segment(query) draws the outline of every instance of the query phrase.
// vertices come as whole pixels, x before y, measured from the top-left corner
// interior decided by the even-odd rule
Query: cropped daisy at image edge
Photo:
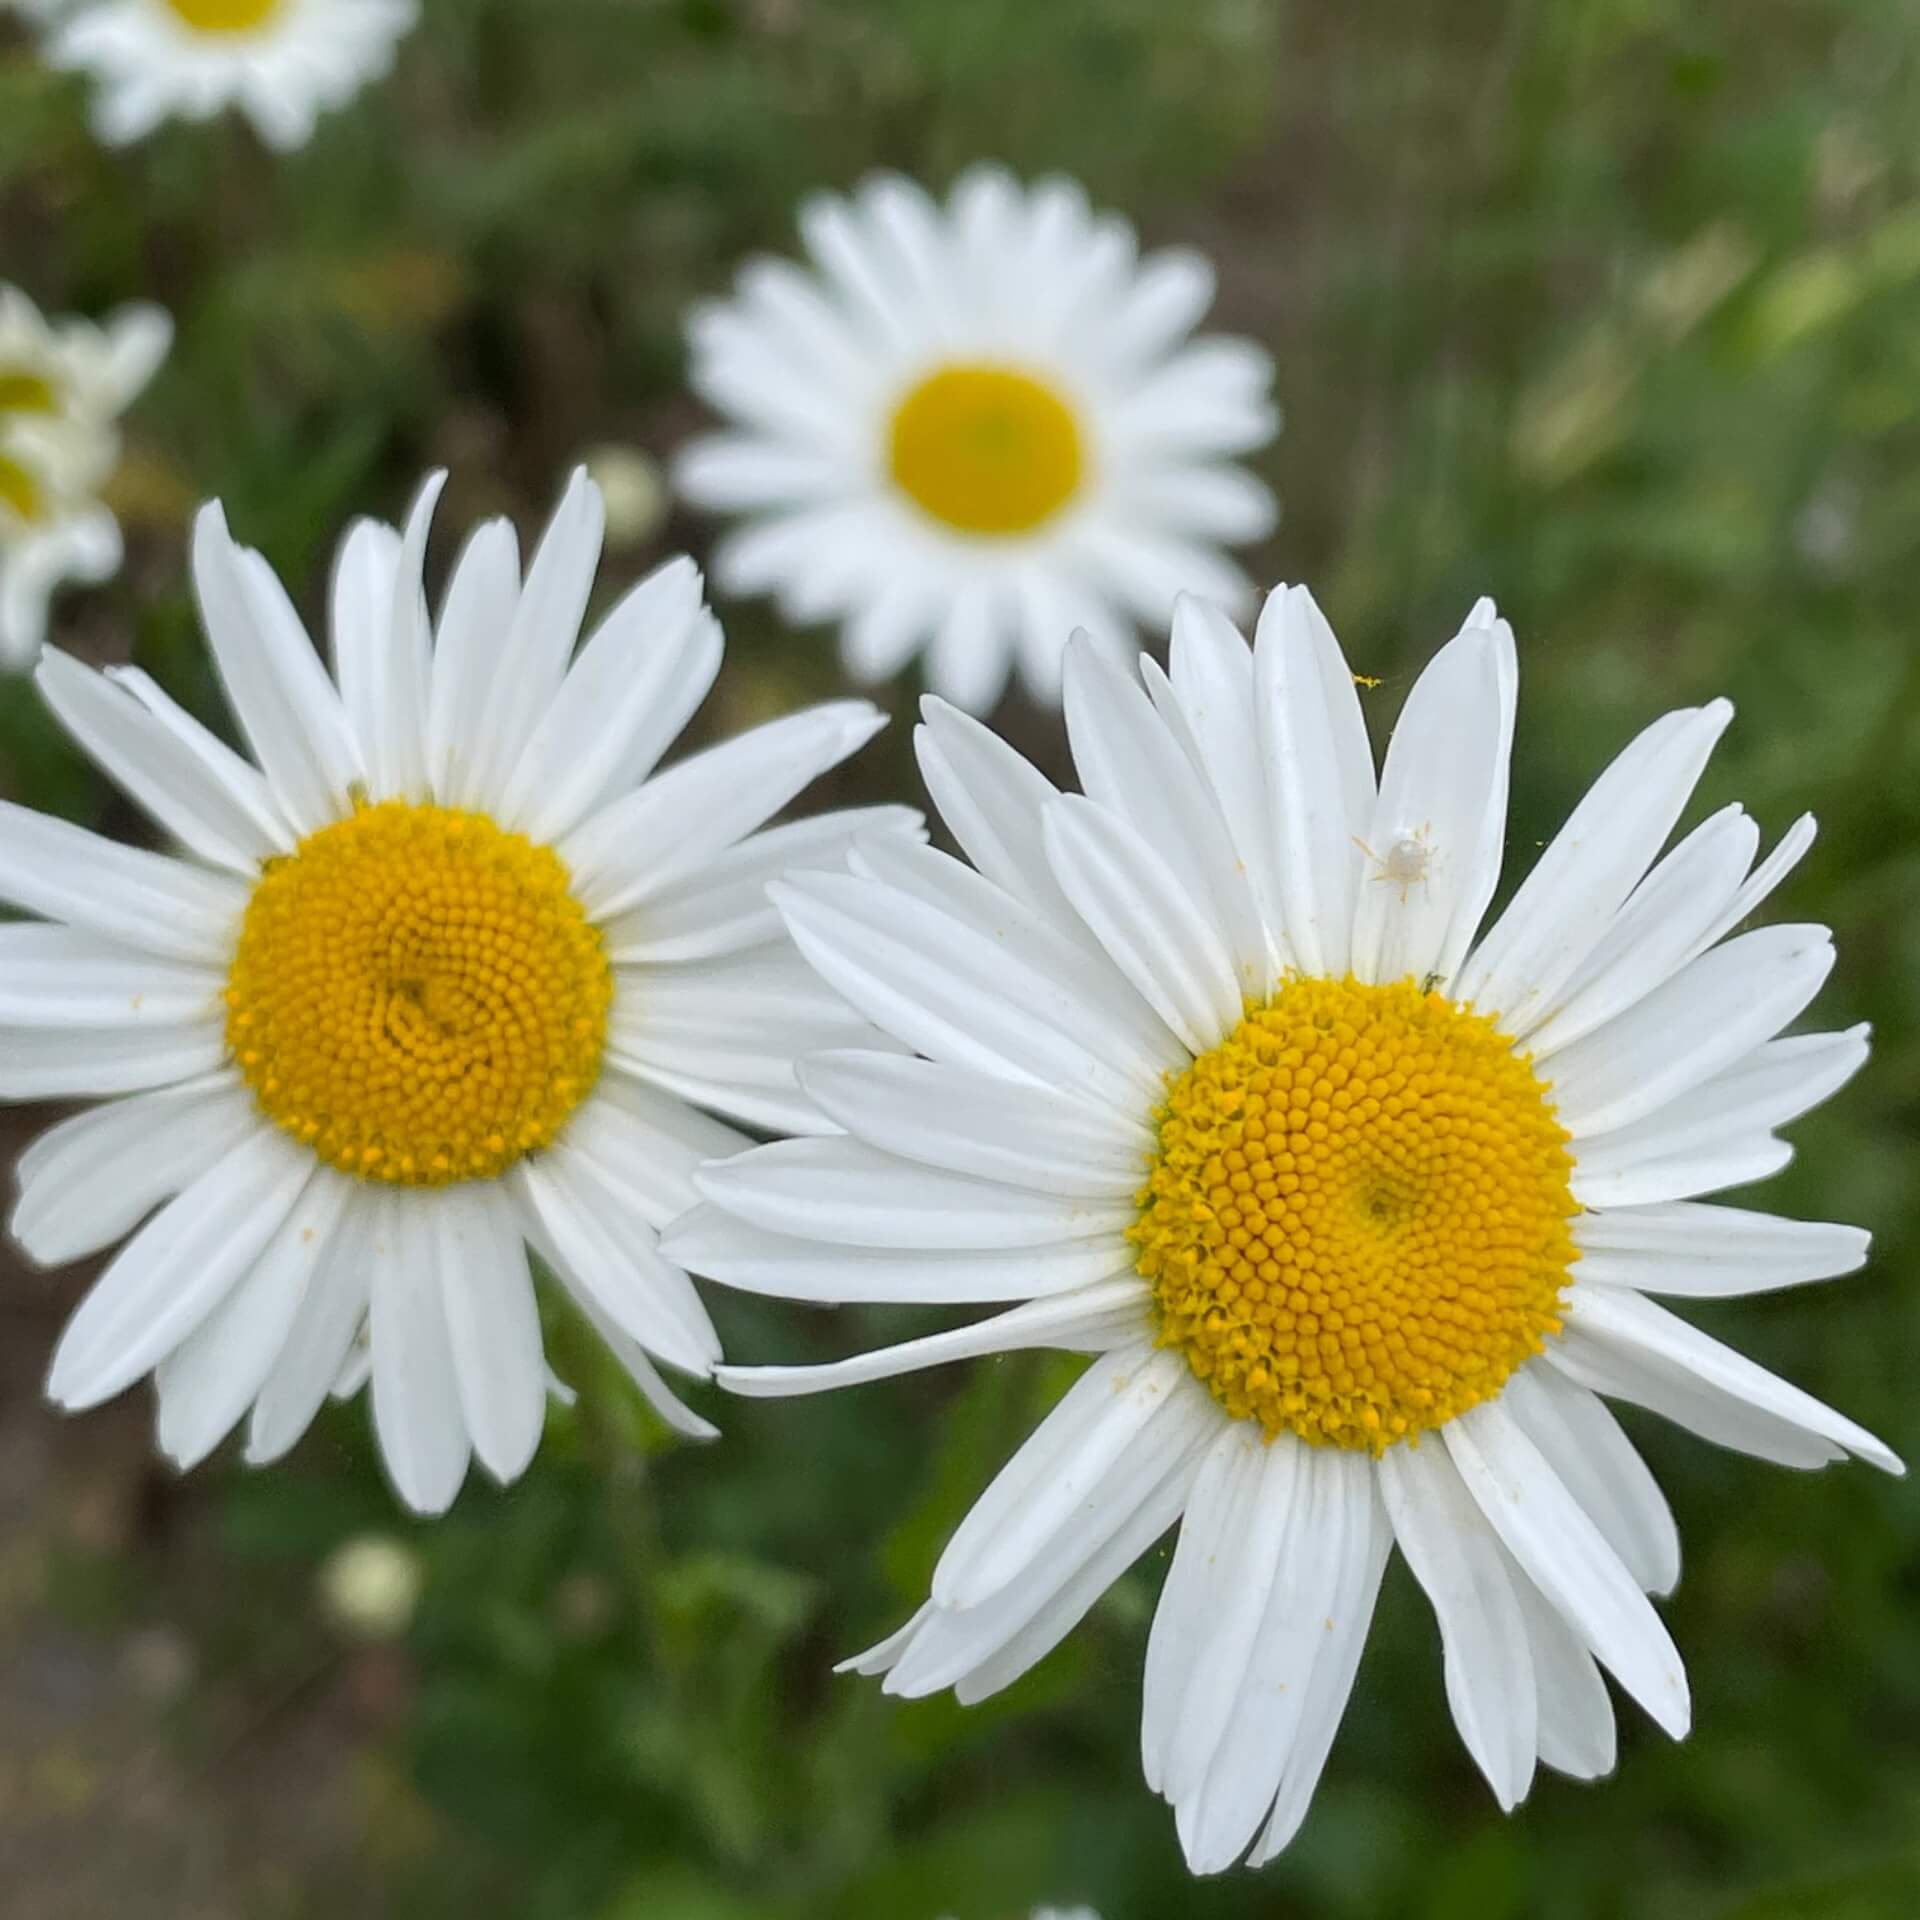
[[[284,1455],[328,1397],[370,1373],[373,1428],[395,1492],[417,1512],[445,1509],[474,1459],[502,1484],[522,1472],[538,1444],[549,1388],[529,1248],[674,1430],[711,1436],[657,1370],[704,1378],[721,1348],[695,1286],[657,1250],[658,1229],[691,1202],[694,1165],[747,1144],[730,1121],[777,1134],[829,1125],[794,1080],[794,1054],[875,1037],[800,961],[763,893],[769,875],[843,857],[854,836],[917,836],[913,810],[879,805],[764,825],[883,724],[869,704],[845,699],[777,719],[658,770],[719,671],[723,640],[691,561],[669,560],[623,595],[574,653],[601,554],[599,491],[576,473],[524,574],[512,524],[487,521],[466,540],[433,620],[420,583],[439,477],[424,487],[404,531],[364,519],[342,541],[331,586],[331,675],[272,568],[208,505],[193,529],[193,580],[212,661],[252,759],[236,754],[135,668],[96,669],[49,649],[37,685],[61,725],[178,848],[154,853],[0,802],[0,899],[38,918],[0,928],[0,1097],[94,1102],[21,1153],[13,1237],[42,1266],[120,1246],[66,1325],[46,1385],[57,1405],[84,1411],[154,1374],[160,1447],[183,1469],[203,1459],[245,1417],[250,1462]]]
[[[44,15],[45,57],[53,66],[87,73],[94,87],[92,119],[99,140],[116,147],[140,140],[169,118],[206,121],[231,105],[244,115],[268,146],[288,151],[307,144],[321,115],[345,105],[367,83],[387,74],[397,45],[418,22],[417,0],[73,0]]]
[[[1140,255],[1133,227],[1060,176],[1023,185],[1000,167],[980,164],[962,175],[943,204],[900,175],[873,174],[848,197],[815,194],[798,215],[810,266],[762,256],[742,267],[731,299],[701,304],[689,318],[690,383],[727,425],[683,449],[674,471],[684,498],[741,522],[715,548],[715,579],[727,593],[771,596],[789,621],[838,625],[843,663],[859,681],[886,680],[921,655],[929,687],[970,712],[991,709],[1015,670],[1032,698],[1057,706],[1063,642],[1079,626],[1119,659],[1135,623],[1162,630],[1182,588],[1250,608],[1252,583],[1223,549],[1264,538],[1277,518],[1272,492],[1236,461],[1275,436],[1271,357],[1246,339],[1191,336],[1214,299],[1215,273],[1201,254],[1181,247]]]
[[[0,671],[31,667],[45,636],[52,596],[63,583],[96,584],[114,574],[123,557],[119,525],[103,496],[120,460],[119,418],[146,387],[170,350],[173,324],[163,310],[146,302],[128,305],[98,324],[73,315],[49,320],[23,290],[0,281]]]
[[[1852,1454],[1896,1475],[1902,1464],[1876,1437],[1658,1303],[1731,1298],[1853,1273],[1867,1259],[1866,1233],[1702,1200],[1777,1172],[1791,1154],[1775,1130],[1834,1093],[1866,1060],[1866,1028],[1778,1037],[1813,1000],[1835,958],[1824,926],[1744,927],[1813,841],[1803,818],[1767,853],[1742,807],[1724,806],[1662,853],[1733,710],[1724,700],[1657,719],[1604,770],[1489,927],[1503,857],[1518,672],[1512,632],[1484,600],[1414,684],[1377,774],[1353,674],[1312,597],[1295,586],[1267,599],[1252,649],[1216,607],[1180,601],[1167,671],[1143,657],[1137,679],[1080,639],[1067,654],[1064,709],[1083,794],[1064,794],[980,723],[931,698],[916,740],[925,781],[967,860],[904,842],[856,841],[848,872],[795,875],[772,889],[801,953],[906,1053],[839,1048],[802,1059],[799,1080],[843,1134],[766,1145],[694,1175],[705,1201],[666,1233],[668,1257],[731,1287],[801,1301],[1011,1307],[974,1324],[825,1365],[720,1368],[735,1393],[771,1397],[847,1387],[965,1358],[1052,1347],[1093,1357],[952,1534],[917,1613],[849,1666],[909,1699],[950,1688],[964,1705],[998,1693],[1039,1662],[1163,1533],[1179,1531],[1145,1653],[1141,1759],[1196,1873],[1271,1861],[1299,1831],[1348,1701],[1390,1551],[1397,1545],[1437,1616],[1448,1700],[1462,1740],[1505,1810],[1525,1798],[1538,1763],[1587,1779],[1615,1765],[1615,1718],[1602,1670],[1672,1737],[1691,1723],[1684,1664],[1652,1604],[1678,1581],[1681,1545],[1666,1499],[1604,1400],[1630,1401],[1731,1450],[1806,1469]]]

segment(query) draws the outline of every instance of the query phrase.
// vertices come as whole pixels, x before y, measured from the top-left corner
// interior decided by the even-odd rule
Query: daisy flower
[[[993,706],[1016,662],[1031,694],[1057,705],[1063,636],[1078,625],[1119,654],[1129,614],[1162,629],[1182,588],[1245,605],[1251,587],[1220,545],[1262,538],[1276,519],[1272,494],[1232,458],[1269,443],[1277,429],[1269,356],[1246,340],[1189,337],[1212,301],[1214,276],[1206,260],[1182,248],[1140,257],[1127,221],[1091,210],[1079,185],[1056,177],[1025,189],[1000,168],[978,167],[960,178],[944,207],[900,176],[873,176],[849,200],[820,194],[803,205],[799,223],[814,271],[769,258],[745,266],[731,301],[699,307],[690,319],[691,384],[731,426],[686,448],[677,463],[678,487],[694,503],[748,518],[715,552],[716,577],[731,593],[772,593],[790,620],[840,622],[844,664],[861,680],[883,679],[923,650],[933,690],[973,712]]]
[[[735,1391],[772,1396],[850,1385],[964,1357],[1051,1346],[1096,1357],[954,1533],[918,1614],[852,1665],[901,1695],[990,1696],[1040,1660],[1165,1529],[1181,1527],[1145,1656],[1142,1758],[1197,1872],[1274,1857],[1299,1827],[1351,1689],[1386,1558],[1396,1543],[1435,1609],[1456,1725],[1503,1808],[1525,1796],[1537,1761],[1582,1778],[1613,1766],[1616,1730],[1601,1667],[1672,1736],[1690,1719],[1683,1665],[1648,1597],[1674,1586],[1680,1548],[1666,1502],[1600,1396],[1643,1404],[1717,1443],[1800,1468],[1852,1454],[1901,1470],[1875,1437],[1677,1317],[1653,1297],[1722,1298],[1848,1273],[1865,1259],[1865,1233],[1700,1202],[1702,1194],[1762,1178],[1789,1158],[1774,1129],[1834,1091],[1866,1058],[1866,1030],[1775,1038],[1808,1005],[1834,960],[1825,928],[1791,924],[1735,933],[1807,848],[1807,820],[1756,866],[1756,826],[1731,805],[1660,855],[1732,710],[1723,701],[1658,720],[1603,773],[1501,915],[1480,931],[1501,867],[1517,674],[1511,631],[1483,601],[1413,688],[1377,778],[1352,674],[1309,595],[1291,588],[1267,601],[1252,654],[1226,617],[1189,598],[1174,617],[1170,674],[1143,660],[1144,686],[1077,641],[1066,663],[1065,709],[1084,795],[1063,795],[982,726],[933,701],[918,740],[926,782],[972,864],[906,844],[857,846],[853,873],[795,876],[774,889],[796,943],[825,979],[918,1057],[841,1049],[804,1060],[800,1081],[846,1135],[764,1147],[696,1176],[705,1201],[666,1237],[668,1256],[736,1287],[807,1300],[1022,1304],[977,1324],[827,1366],[723,1370]]]
[[[124,308],[101,326],[73,317],[50,323],[22,290],[0,283],[0,670],[30,666],[44,639],[51,594],[65,580],[95,583],[112,575],[121,561],[118,523],[98,495],[118,462],[117,418],[144,388],[164,358],[171,341],[171,323],[162,310],[146,304]]]
[[[92,121],[99,139],[116,147],[138,140],[171,117],[205,121],[230,105],[240,108],[270,147],[291,151],[308,143],[320,113],[338,108],[391,68],[396,45],[417,23],[417,0],[75,0],[60,13],[46,43],[46,58],[57,67],[89,73],[97,84]]]
[[[363,520],[342,543],[333,581],[331,678],[270,566],[232,540],[216,504],[195,525],[193,578],[215,667],[254,759],[238,756],[134,670],[99,672],[49,650],[36,678],[72,736],[180,848],[142,852],[11,804],[0,804],[0,898],[40,919],[0,928],[0,1096],[100,1100],[22,1154],[12,1233],[36,1261],[67,1262],[128,1237],[64,1329],[47,1385],[62,1408],[89,1409],[154,1372],[160,1446],[184,1469],[206,1456],[251,1408],[247,1458],[272,1461],[297,1440],[332,1387],[353,1390],[366,1352],[375,1432],[397,1493],[421,1513],[446,1508],[474,1457],[500,1483],[519,1475],[537,1446],[548,1388],[527,1249],[536,1251],[669,1425],[694,1436],[713,1432],[669,1393],[654,1362],[702,1377],[721,1351],[695,1287],[657,1248],[657,1229],[690,1202],[693,1166],[745,1143],[715,1112],[769,1131],[825,1126],[794,1080],[793,1053],[869,1031],[801,963],[762,894],[769,874],[841,855],[855,830],[915,831],[909,809],[863,808],[762,831],[764,822],[883,723],[864,701],[801,712],[654,771],[716,676],[723,644],[691,561],[673,560],[631,589],[572,657],[601,547],[599,493],[576,474],[524,577],[510,524],[483,524],[466,544],[431,627],[420,579],[437,479],[423,491],[404,532]]]

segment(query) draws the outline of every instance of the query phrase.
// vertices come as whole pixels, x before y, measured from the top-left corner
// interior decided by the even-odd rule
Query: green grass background
[[[886,163],[940,185],[976,156],[1074,173],[1157,241],[1194,242],[1220,262],[1219,323],[1272,345],[1288,429],[1259,463],[1286,509],[1254,572],[1311,582],[1348,645],[1382,741],[1415,670],[1483,591],[1514,621],[1523,665],[1508,884],[1614,750],[1663,709],[1729,693],[1740,711],[1691,816],[1740,797],[1772,836],[1810,807],[1824,832],[1773,913],[1832,922],[1842,953],[1820,1024],[1875,1023],[1874,1066],[1796,1134],[1800,1157],[1758,1203],[1870,1224],[1877,1257],[1861,1277],[1692,1317],[1918,1452],[1920,1185],[1920,11],[1908,0],[1273,6],[1238,0],[431,0],[395,75],[283,162],[225,122],[109,155],[87,138],[79,86],[41,70],[18,33],[0,46],[0,270],[55,309],[159,298],[181,328],[175,357],[133,420],[119,495],[132,552],[120,582],[62,602],[58,638],[94,659],[137,658],[206,715],[218,713],[182,581],[184,515],[213,493],[318,611],[333,535],[355,511],[397,513],[426,465],[453,469],[443,527],[503,509],[533,528],[577,454],[607,440],[665,455],[701,418],[681,389],[680,314],[753,247],[789,248],[796,197]],[[34,1403],[47,1347],[76,1279],[9,1278],[0,1442],[0,1865],[35,1914],[512,1915],[578,1920],[1009,1920],[1040,1899],[1094,1901],[1108,1919],[1905,1920],[1920,1910],[1920,1497],[1857,1466],[1804,1477],[1715,1451],[1628,1413],[1679,1513],[1689,1560],[1668,1616],[1692,1670],[1698,1731],[1671,1747],[1626,1708],[1618,1775],[1588,1788],[1545,1775],[1513,1818],[1494,1809],[1447,1723],[1431,1616],[1401,1569],[1391,1575],[1357,1693],[1305,1836],[1273,1870],[1192,1884],[1137,1764],[1139,1669],[1163,1548],[1012,1694],[979,1709],[896,1704],[828,1667],[916,1605],[940,1541],[1072,1370],[1031,1356],[791,1405],[702,1402],[727,1429],[716,1448],[672,1447],[568,1325],[552,1336],[587,1391],[510,1495],[472,1484],[444,1524],[409,1526],[382,1488],[358,1407],[334,1412],[281,1472],[215,1465],[182,1484],[148,1462],[144,1403],[68,1425]],[[724,603],[729,664],[700,726],[720,733],[839,687],[828,640]],[[367,1530],[406,1540],[426,1574],[419,1612],[397,1645],[345,1639],[317,1599],[317,1569]],[[41,807],[127,830],[126,812],[13,681],[0,687],[0,788]],[[735,1357],[819,1357],[921,1328],[922,1316],[787,1309],[713,1293]],[[831,788],[834,800],[921,797],[907,742],[914,688],[898,687],[893,730]],[[609,559],[603,596],[713,528],[679,516]],[[1010,708],[1006,729],[1058,773],[1058,721]]]

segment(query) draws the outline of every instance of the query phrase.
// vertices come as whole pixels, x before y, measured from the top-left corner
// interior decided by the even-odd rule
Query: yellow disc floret
[[[189,27],[198,32],[216,34],[245,34],[267,24],[281,8],[286,0],[166,0],[166,4]]]
[[[21,521],[32,523],[40,519],[45,511],[45,496],[33,473],[23,464],[0,453],[0,507]]]
[[[1053,517],[1079,490],[1084,461],[1080,430],[1072,408],[1048,386],[1012,368],[983,365],[950,365],[921,380],[898,405],[891,422],[889,455],[893,480],[925,513],[955,530],[972,535],[1004,537],[1029,532]]]
[[[1374,1451],[1439,1425],[1493,1395],[1560,1325],[1561,1297],[1573,1261],[1571,1159],[1545,1085],[1492,1022],[1412,983],[1369,985],[1351,979],[1291,979],[1173,1082],[1158,1117],[1159,1145],[1133,1230],[1140,1272],[1153,1283],[1161,1344],[1180,1348],[1227,1413],[1314,1443]]]
[[[601,937],[569,890],[568,870],[554,853],[478,814],[392,801],[364,807],[307,837],[292,855],[269,862],[247,907],[226,991],[228,1046],[264,1112],[328,1163],[361,1178],[403,1184],[441,1184],[492,1177],[553,1140],[598,1077],[612,995],[612,975]]]

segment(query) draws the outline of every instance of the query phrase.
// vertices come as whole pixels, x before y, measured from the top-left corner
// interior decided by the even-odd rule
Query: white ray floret
[[[1213,299],[1213,269],[1186,249],[1139,256],[1133,228],[1060,177],[1024,186],[995,166],[964,173],[944,203],[897,175],[873,175],[846,198],[820,194],[803,205],[799,223],[811,266],[758,258],[741,271],[732,299],[699,307],[690,319],[691,381],[728,427],[687,447],[675,467],[683,495],[742,521],[715,552],[718,581],[731,592],[772,594],[789,619],[838,624],[844,663],[860,679],[887,678],[920,654],[932,688],[972,712],[992,707],[1015,670],[1036,699],[1058,702],[1063,639],[1079,625],[1117,655],[1133,621],[1161,628],[1183,588],[1248,605],[1251,587],[1223,548],[1265,537],[1276,518],[1271,493],[1235,460],[1267,444],[1277,429],[1268,356],[1242,339],[1190,337]]]
[[[398,44],[417,24],[417,0],[72,0],[48,15],[44,50],[51,64],[90,75],[94,84],[93,125],[100,140],[115,147],[137,141],[171,118],[204,121],[230,107],[245,115],[268,146],[289,151],[307,144],[321,115],[345,105],[364,85],[388,73]]]
[[[703,1202],[667,1232],[667,1254],[730,1285],[807,1300],[1000,1304],[992,1318],[835,1363],[719,1369],[734,1392],[769,1397],[856,1385],[950,1361],[1045,1346],[1094,1358],[957,1529],[914,1620],[852,1664],[899,1694],[985,1698],[1045,1656],[1129,1564],[1176,1522],[1180,1532],[1146,1652],[1142,1760],[1197,1872],[1273,1858],[1299,1829],[1353,1685],[1385,1560],[1396,1543],[1433,1604],[1459,1733],[1504,1808],[1524,1798],[1538,1762],[1586,1778],[1614,1765],[1616,1732],[1603,1669],[1670,1735],[1691,1713],[1682,1661],[1650,1601],[1678,1581],[1681,1545],[1666,1501],[1601,1395],[1641,1404],[1724,1446],[1804,1468],[1849,1455],[1902,1471],[1877,1438],[1654,1302],[1768,1291],[1856,1271],[1867,1235],[1707,1202],[1786,1158],[1775,1130],[1835,1091],[1866,1059],[1866,1030],[1785,1037],[1834,961],[1824,927],[1738,929],[1807,848],[1808,821],[1756,866],[1758,830],[1729,807],[1663,853],[1731,711],[1723,701],[1656,720],[1601,776],[1499,917],[1483,928],[1502,865],[1517,673],[1511,632],[1484,601],[1416,683],[1377,776],[1353,676],[1311,597],[1294,587],[1269,598],[1252,650],[1219,611],[1189,598],[1175,612],[1170,667],[1133,680],[1084,639],[1068,650],[1063,701],[1084,794],[1064,795],[976,722],[930,698],[918,743],[926,778],[970,864],[919,847],[855,845],[847,872],[793,875],[771,889],[803,956],[909,1054],[844,1048],[802,1059],[799,1079],[841,1133],[753,1151],[695,1174]]]
[[[101,494],[119,462],[117,422],[153,376],[171,345],[171,322],[161,309],[143,303],[124,308],[99,325],[74,316],[49,321],[22,290],[0,283],[0,671],[30,667],[45,637],[51,595],[64,582],[96,583],[111,576],[121,560],[120,528]]]
[[[148,853],[0,804],[0,898],[39,919],[0,928],[0,1096],[102,1100],[48,1131],[21,1156],[12,1231],[31,1257],[57,1264],[123,1244],[62,1335],[47,1388],[62,1407],[86,1409],[155,1374],[161,1446],[184,1468],[249,1416],[248,1458],[269,1461],[293,1446],[327,1396],[370,1380],[374,1423],[396,1491],[420,1512],[447,1506],[474,1458],[500,1482],[519,1475],[536,1447],[549,1390],[527,1249],[534,1249],[668,1422],[693,1435],[713,1431],[674,1397],[654,1365],[704,1377],[721,1351],[694,1285],[658,1248],[658,1231],[694,1200],[693,1168],[746,1144],[727,1119],[775,1132],[832,1127],[796,1081],[795,1053],[880,1038],[812,976],[754,891],[769,868],[843,862],[854,839],[917,836],[908,808],[866,807],[767,830],[764,823],[882,724],[866,703],[845,700],[776,722],[655,771],[720,667],[721,637],[690,561],[669,561],[620,600],[574,652],[601,551],[598,492],[576,475],[522,579],[512,527],[496,521],[470,537],[434,622],[420,584],[436,478],[404,530],[360,521],[342,543],[333,583],[330,675],[274,575],[209,506],[194,532],[194,575],[213,659],[254,760],[230,751],[144,677],[47,652],[36,677],[53,713],[179,849]]]

